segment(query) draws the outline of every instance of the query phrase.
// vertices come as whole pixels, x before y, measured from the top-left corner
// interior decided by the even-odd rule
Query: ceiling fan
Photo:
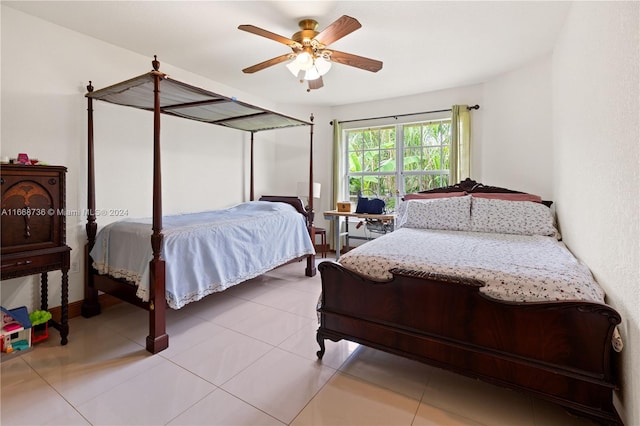
[[[322,31],[317,32],[318,22],[312,19],[304,19],[299,22],[300,31],[294,33],[290,39],[252,25],[240,25],[238,29],[264,37],[286,45],[292,49],[291,53],[284,54],[244,69],[243,73],[253,73],[283,62],[290,60],[286,67],[296,76],[308,81],[308,91],[324,87],[322,76],[328,72],[333,62],[358,68],[373,72],[378,72],[382,68],[383,62],[326,48],[332,43],[360,28],[361,24],[356,19],[344,14]]]

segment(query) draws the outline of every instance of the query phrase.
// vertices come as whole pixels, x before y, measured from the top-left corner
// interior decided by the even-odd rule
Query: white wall
[[[553,55],[553,84],[554,192],[558,217],[564,240],[577,257],[586,263],[607,293],[607,300],[623,317],[621,330],[625,345],[622,355],[622,390],[618,392],[621,415],[627,425],[640,425],[640,306],[640,159],[639,155],[640,133],[639,126],[640,94],[639,90],[640,2],[574,2]]]
[[[259,158],[269,160],[261,163],[261,167],[269,176],[270,187],[264,189],[274,193],[270,195],[296,195],[297,182],[308,182],[309,170],[309,153],[310,127],[303,127],[279,131],[275,134],[276,142],[266,147],[269,152],[261,151]],[[312,107],[292,105],[278,105],[278,111],[306,120],[310,120],[310,115],[313,114],[313,153],[314,175],[313,181],[321,184],[321,200],[314,200],[315,225],[319,227],[328,226],[323,218],[322,212],[331,209],[330,204],[331,197],[332,131],[330,124],[330,109],[325,107]]]
[[[147,58],[68,30],[2,5],[1,14],[2,48],[1,155],[15,157],[20,151],[47,163],[67,166],[67,210],[77,211],[87,208],[86,182],[87,102],[84,96],[89,79],[98,89],[151,70],[152,51]],[[167,116],[163,116],[161,129],[164,213],[172,213],[224,207],[243,201],[248,198],[248,135],[243,132]],[[96,200],[98,208],[127,209],[130,217],[151,216],[151,204],[153,120],[151,113],[94,101],[96,160]],[[10,307],[25,305],[31,310],[39,305],[38,276],[2,281],[1,304]],[[275,109],[271,103],[162,62],[160,69],[176,79],[198,85],[212,91]],[[72,263],[83,265],[86,215],[67,219],[67,243],[72,249]],[[82,271],[70,274],[70,302],[83,299]],[[60,302],[59,273],[53,272],[50,276],[49,306],[59,306]],[[261,141],[263,150],[276,141],[274,134],[257,133],[257,146]],[[99,217],[99,225],[119,218],[115,217]],[[261,185],[269,185],[268,173]]]
[[[539,195],[546,199],[551,199],[553,178],[552,144],[551,113],[551,56],[545,56],[523,67],[492,79],[484,85],[483,108],[483,129],[482,142],[479,153],[483,183],[512,188]]]

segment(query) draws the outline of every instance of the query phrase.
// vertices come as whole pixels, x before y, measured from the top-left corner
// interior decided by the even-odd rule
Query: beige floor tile
[[[523,426],[534,426],[533,413],[533,403],[530,397],[517,392],[443,370],[433,369],[422,399],[423,404],[443,409],[448,412],[454,413],[481,423],[496,426],[510,426],[514,425]]]
[[[344,374],[338,372],[323,388],[294,420],[291,425],[300,426],[304,425],[325,426],[349,426],[353,425],[372,426],[377,425],[386,426],[403,425],[410,426],[419,404],[419,400],[407,397],[352,376]]]
[[[275,348],[222,386],[224,390],[285,423],[289,423],[306,405],[335,372],[335,370],[317,363],[282,350]]]
[[[301,271],[296,270],[292,274],[290,266],[287,267],[289,268],[286,272],[280,271],[280,268],[266,274],[265,275],[271,284],[306,292],[310,292],[315,294],[319,294],[321,287],[321,278],[319,272],[313,277],[304,276],[304,267]]]
[[[125,311],[120,315],[112,315],[109,321],[105,323],[105,326],[111,328],[119,334],[137,343],[142,346],[146,346],[146,339],[149,334],[149,312],[139,308],[133,311]],[[177,334],[176,331],[181,331],[180,326],[180,322],[190,317],[182,310],[167,309],[166,314],[166,330],[169,335],[173,334]]]
[[[184,351],[173,357],[172,361],[202,378],[216,385],[221,385],[249,366],[266,353],[271,350],[273,346],[263,342],[228,329],[221,329],[209,336],[199,344],[192,346],[189,350]]]
[[[34,371],[24,359],[25,354],[13,357],[12,359],[3,360],[0,364],[0,384],[3,389],[19,385],[24,382],[37,376]]]
[[[168,358],[172,358],[181,353],[192,351],[193,347],[198,345],[207,340],[217,333],[226,330],[224,327],[202,319],[194,315],[185,315],[178,318],[174,318],[167,321],[167,332],[169,336],[169,347],[165,350],[159,353],[159,355]]]
[[[74,409],[74,410],[67,411],[63,414],[59,416],[52,418],[46,422],[42,423],[45,426],[88,426],[91,424],[85,419]]]
[[[264,274],[265,277],[273,277],[291,281],[319,280],[321,274],[317,273],[315,277],[308,277],[305,275],[306,267],[306,259],[301,261],[293,262],[282,266]],[[320,261],[316,256],[316,266]]]
[[[416,361],[412,360],[367,347],[361,345],[354,353],[340,368],[342,372],[355,376],[380,386],[419,400],[426,386],[427,380],[432,368]]]
[[[319,289],[315,292],[302,291],[286,286],[278,286],[272,285],[270,289],[252,299],[253,302],[258,303],[288,312],[312,319],[317,319],[317,315],[315,311],[320,293]]]
[[[251,317],[268,307],[252,302],[248,300],[228,295],[215,295],[211,295],[204,299],[195,303],[193,307],[189,306],[184,309],[189,309],[187,312],[211,322],[227,327],[231,326]]]
[[[230,296],[237,297],[246,300],[251,300],[263,294],[271,291],[274,287],[279,288],[279,287],[272,284],[272,280],[265,277],[257,277],[234,286],[224,291]]]
[[[265,306],[264,308],[256,312],[251,316],[237,323],[228,325],[229,328],[272,345],[277,346],[296,332],[315,321],[315,320],[286,312],[281,310]]]
[[[1,405],[0,416],[0,422],[3,426],[18,425],[36,425],[55,424],[82,425],[88,423],[79,413],[22,359],[16,358],[2,363],[1,373],[2,379],[0,394]]]
[[[183,425],[213,425],[236,426],[283,426],[284,424],[276,419],[220,389],[217,389],[196,404],[188,410],[167,424],[174,426]]]
[[[320,349],[316,339],[317,321],[306,326],[291,336],[279,345],[280,348],[296,354],[313,361],[318,360],[317,353]],[[325,354],[320,362],[324,365],[337,369],[349,358],[360,345],[346,340],[342,340],[338,342],[334,342],[330,340],[325,340]]]
[[[232,308],[244,303],[246,299],[242,299],[232,296],[228,292],[224,291],[211,294],[196,302],[191,303],[180,309],[188,315],[195,315],[207,320],[211,320],[218,314]]]
[[[137,309],[132,311],[128,310],[122,311],[121,315],[110,315],[108,320],[104,325],[116,333],[126,338],[135,342],[141,346],[145,346],[146,337],[149,333],[148,323],[149,319],[149,315],[148,312],[142,309]],[[112,308],[108,308],[106,311]]]
[[[217,388],[211,384],[163,358],[158,357],[162,362],[155,367],[129,380],[122,382],[117,386],[95,398],[77,406],[78,411],[94,425],[155,425],[167,423]]]
[[[155,366],[161,361],[161,357],[153,356],[141,346],[105,327],[101,327],[93,329],[88,327],[76,327],[73,331],[74,338],[65,346],[61,346],[56,342],[47,340],[46,345],[36,345],[32,351],[24,355],[24,360],[68,401],[76,406],[90,399]]]
[[[458,414],[447,411],[440,408],[421,403],[411,426],[483,426],[483,424],[462,416]]]
[[[121,317],[128,314],[134,313],[138,313],[142,317],[146,316],[147,314],[145,310],[141,308],[131,304],[125,303],[119,303],[103,309],[100,314],[90,318],[82,318],[82,322],[99,320],[97,321],[110,321]]]

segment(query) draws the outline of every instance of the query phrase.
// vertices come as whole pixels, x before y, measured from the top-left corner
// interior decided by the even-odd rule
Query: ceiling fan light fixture
[[[295,58],[294,60],[287,64],[286,66],[293,75],[297,78],[301,70],[301,69],[299,65],[296,60]]]
[[[314,66],[306,70],[304,78],[306,80],[314,80],[318,79],[321,75],[316,67],[317,66]]]
[[[331,62],[323,57],[324,56],[317,57],[314,63],[315,67],[317,70],[319,75],[322,76],[326,74],[331,68]]]
[[[328,49],[329,45],[361,28],[361,24],[353,17],[343,15],[321,31],[317,32],[318,22],[312,19],[304,19],[299,22],[300,31],[293,34],[290,38],[279,35],[253,25],[239,25],[238,29],[273,40],[289,47],[293,51],[288,54],[284,54],[241,70],[250,74],[284,62],[290,60],[286,65],[290,72],[298,79],[308,81],[308,91],[324,87],[323,77],[331,68],[333,62],[373,72],[379,71],[383,67],[383,62],[348,53],[335,51]]]
[[[305,70],[305,71],[309,69],[313,66],[314,60],[313,62],[313,57],[307,52],[301,52],[297,54],[295,61],[301,70]]]

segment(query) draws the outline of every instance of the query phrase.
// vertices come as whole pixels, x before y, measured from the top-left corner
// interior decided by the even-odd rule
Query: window
[[[431,189],[449,184],[450,135],[451,119],[440,119],[424,122],[345,130],[347,164],[347,190],[351,202],[357,203],[358,194],[367,197],[377,197],[386,201],[388,211],[395,209],[396,195]]]

